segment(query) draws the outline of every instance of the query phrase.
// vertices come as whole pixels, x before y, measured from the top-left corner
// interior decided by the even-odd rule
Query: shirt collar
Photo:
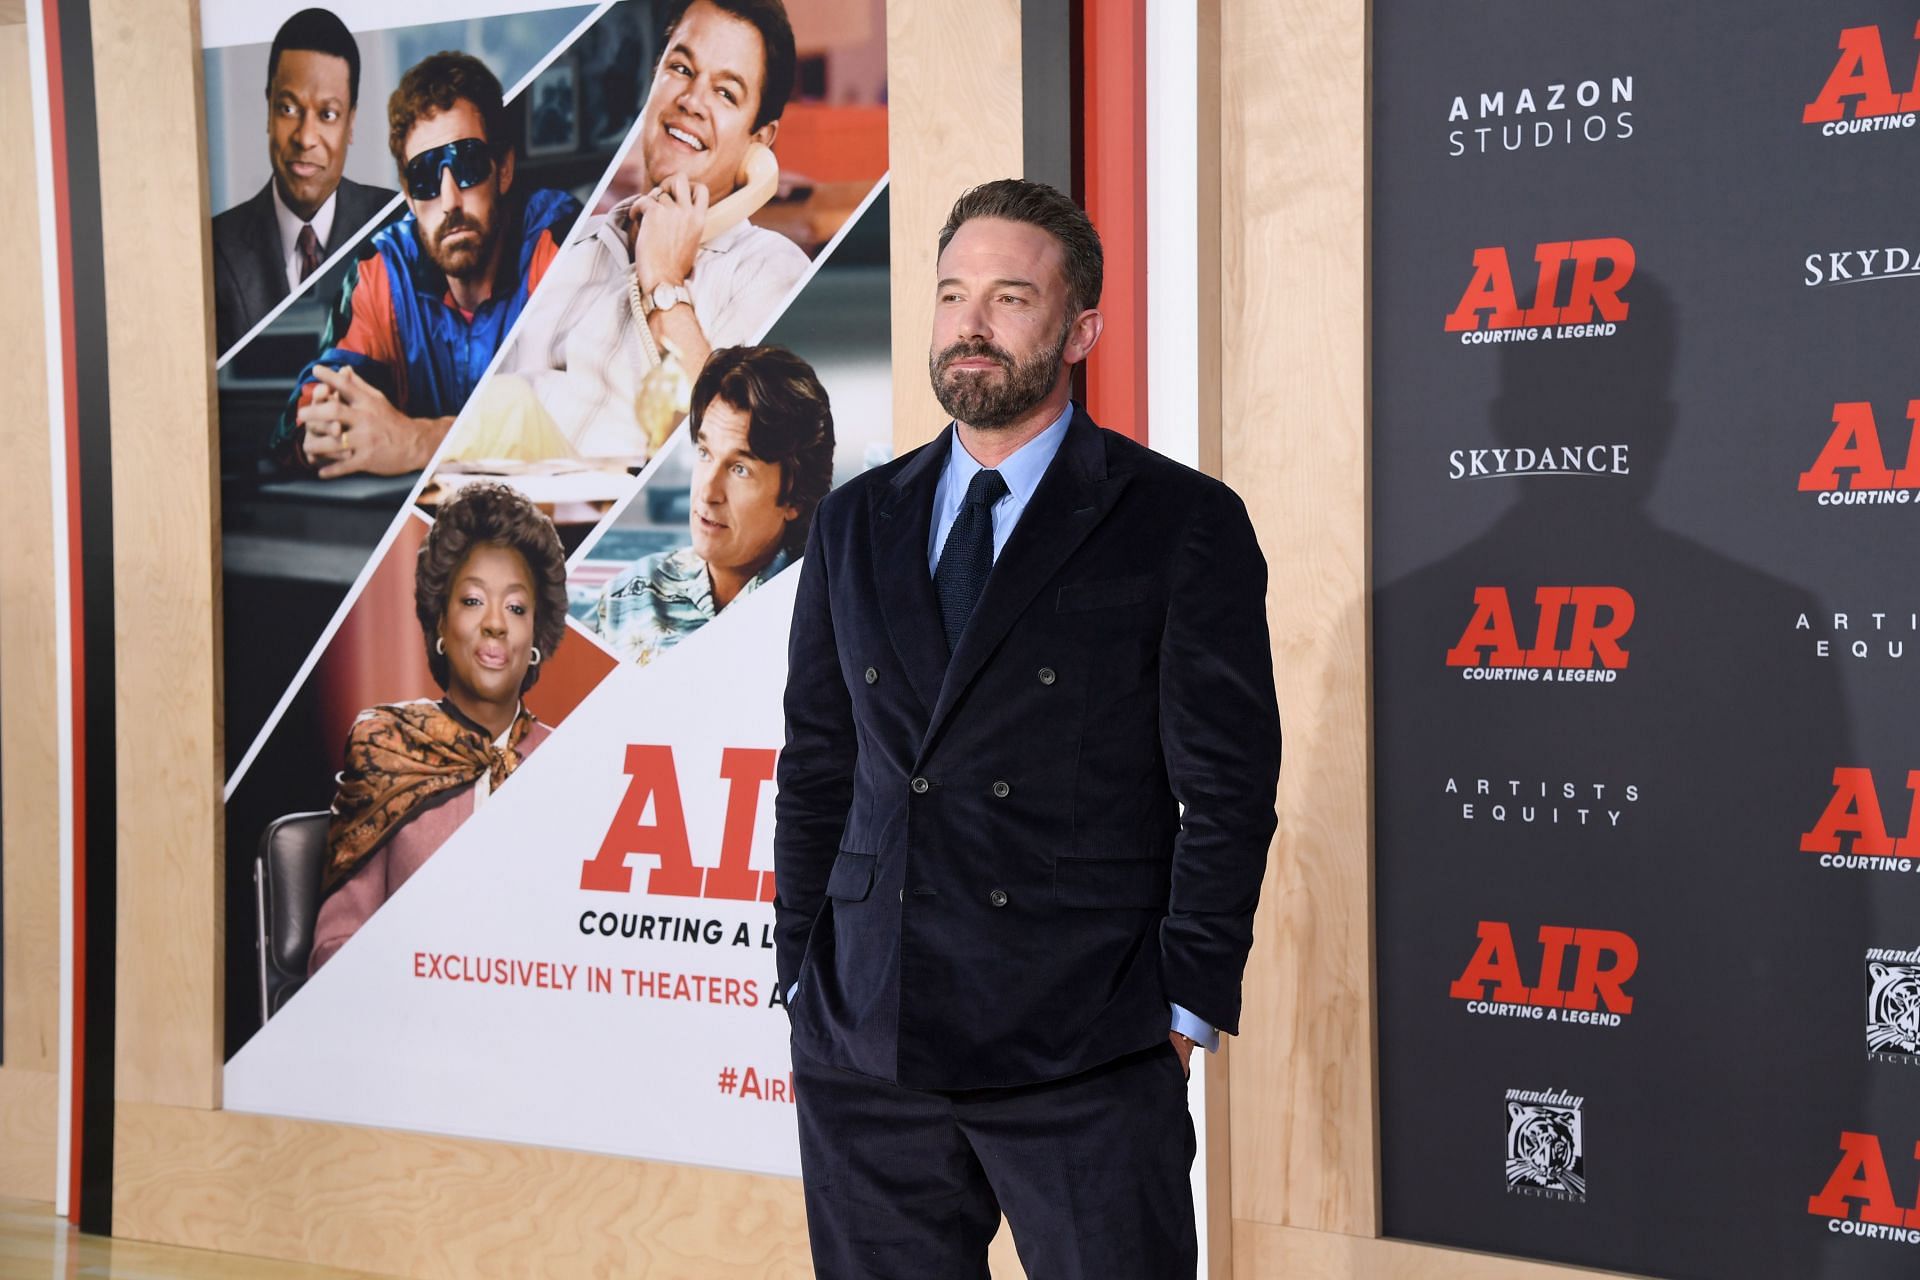
[[[269,184],[284,253],[290,257],[296,252],[300,231],[304,225],[311,225],[322,247],[328,242],[336,209],[338,190],[337,185],[310,220],[302,220],[285,204],[279,193],[277,179],[270,179]]]
[[[1059,449],[1073,414],[1071,400],[1056,419],[1040,433],[1023,444],[996,467],[1008,487],[1009,493],[1022,508],[1026,505]],[[967,451],[961,442],[956,425],[952,430],[952,444],[947,470],[948,492],[955,495],[964,495],[974,475],[983,468]]]

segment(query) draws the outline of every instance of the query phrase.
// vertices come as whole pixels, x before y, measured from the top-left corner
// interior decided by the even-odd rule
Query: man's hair
[[[797,516],[787,524],[781,545],[795,555],[804,547],[813,512],[831,488],[835,439],[829,398],[811,366],[792,352],[779,346],[725,347],[712,352],[694,384],[688,421],[689,435],[697,442],[701,423],[710,404],[718,399],[749,415],[749,448],[755,458],[780,466],[781,480],[777,503],[797,507]]]
[[[331,11],[319,8],[308,8],[295,13],[280,26],[271,45],[267,70],[266,93],[270,99],[281,54],[288,50],[310,51],[345,59],[348,67],[350,108],[356,108],[360,76],[360,56],[356,40],[342,21]]]
[[[457,101],[464,100],[472,104],[482,117],[487,142],[496,161],[515,148],[500,81],[484,63],[465,52],[445,51],[429,55],[407,71],[388,100],[389,148],[404,180],[407,138],[420,119],[451,109]]]
[[[783,0],[706,0],[714,7],[753,26],[759,33],[763,49],[764,74],[759,96],[759,107],[752,128],[756,130],[782,116],[793,89],[797,57],[795,39]],[[675,0],[668,11],[661,42],[662,57],[672,47],[674,34],[694,0]]]
[[[1103,250],[1099,236],[1085,212],[1067,196],[1045,184],[1010,178],[992,181],[971,188],[958,198],[939,234],[938,251],[943,253],[960,226],[975,218],[997,218],[1034,225],[1051,235],[1063,247],[1068,288],[1068,316],[1098,306],[1103,284]]]
[[[518,552],[529,570],[534,594],[532,641],[544,660],[551,657],[564,636],[568,610],[565,553],[552,521],[516,490],[500,484],[481,482],[465,486],[439,507],[435,521],[416,555],[415,608],[422,629],[428,665],[434,680],[445,690],[449,677],[448,659],[438,650],[439,627],[447,611],[453,576],[479,546],[498,546]],[[529,665],[521,687],[526,691],[538,680],[541,665]]]

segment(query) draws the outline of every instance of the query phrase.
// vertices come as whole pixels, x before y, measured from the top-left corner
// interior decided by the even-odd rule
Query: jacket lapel
[[[1101,432],[1078,406],[1065,438],[996,562],[979,601],[946,668],[920,752],[924,757],[949,713],[1020,616],[1109,511],[1130,479],[1125,475],[1109,477]],[[936,607],[928,611],[935,645],[945,647]],[[921,577],[925,575],[923,522]]]
[[[920,449],[885,487],[876,488],[873,529],[875,582],[879,585],[879,605],[891,639],[908,674],[909,681],[925,707],[932,708],[938,697],[946,664],[946,643],[927,559],[933,500],[939,477],[948,460],[952,427],[944,434]]]
[[[281,250],[278,222],[271,191],[273,179],[269,177],[267,185],[254,198],[249,234],[255,271],[253,278],[259,291],[254,314],[263,315],[287,295],[288,290],[284,254]]]

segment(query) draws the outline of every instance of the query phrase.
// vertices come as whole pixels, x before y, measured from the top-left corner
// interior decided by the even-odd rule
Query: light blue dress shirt
[[[1007,457],[996,468],[1009,489],[991,508],[994,558],[998,557],[1060,447],[1072,417],[1072,403],[1046,428]],[[936,573],[939,559],[974,475],[984,468],[961,445],[956,430],[949,435],[953,445],[934,494],[928,554],[929,574]],[[1216,1029],[1182,1006],[1171,1004],[1171,1030],[1193,1040],[1209,1052],[1217,1051],[1220,1036]],[[800,987],[796,981],[788,995],[790,1004]]]

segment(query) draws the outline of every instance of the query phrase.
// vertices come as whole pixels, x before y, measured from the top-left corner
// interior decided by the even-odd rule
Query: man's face
[[[779,123],[775,120],[754,131],[765,74],[765,54],[759,31],[750,23],[701,0],[690,7],[672,34],[657,70],[642,113],[642,150],[648,183],[659,186],[678,173],[705,185],[715,201],[733,190],[748,148],[755,141],[771,146]]]
[[[1083,358],[1086,350],[1068,342],[1074,336],[1068,313],[1064,249],[1051,234],[1031,224],[996,218],[974,218],[961,225],[940,257],[929,367],[934,391],[944,410],[958,422],[985,430],[1008,425],[1046,398],[1066,375],[1066,365]]]
[[[439,174],[439,193],[434,199],[422,201],[408,192],[408,203],[417,220],[420,241],[430,258],[449,279],[472,280],[491,272],[493,251],[499,232],[498,209],[513,180],[514,157],[511,152],[495,161],[493,172],[478,184],[462,190],[454,179],[451,167],[443,166]],[[456,99],[451,108],[417,120],[408,136],[404,153],[409,161],[422,152],[465,138],[487,139],[480,110],[464,99]]]
[[[789,522],[798,516],[798,507],[778,503],[782,479],[782,466],[755,457],[750,450],[749,413],[717,398],[708,405],[695,438],[690,521],[694,550],[710,565],[751,576],[773,560]]]
[[[351,137],[354,112],[350,105],[350,73],[346,59],[312,50],[282,50],[268,93],[268,131],[270,159],[281,198],[303,220],[311,218],[338,186]]]

